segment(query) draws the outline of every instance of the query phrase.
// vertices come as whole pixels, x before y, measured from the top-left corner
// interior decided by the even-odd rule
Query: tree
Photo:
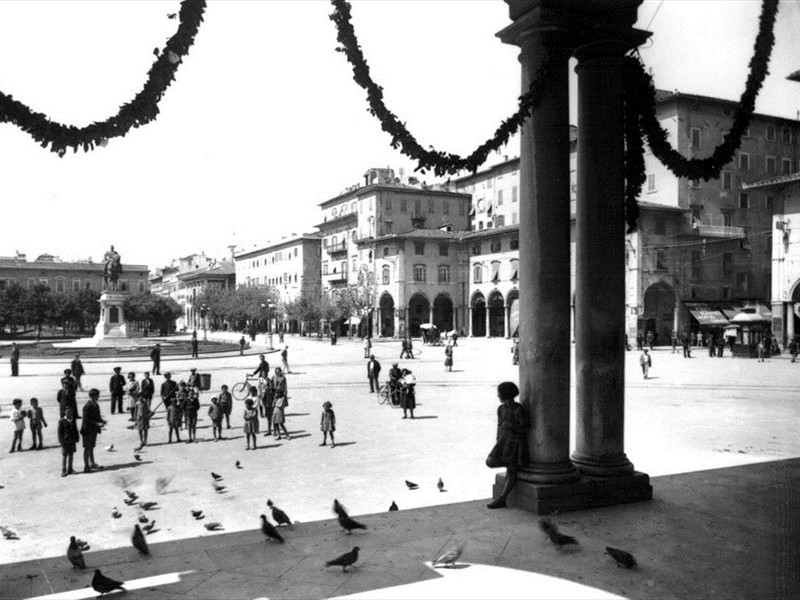
[[[18,327],[24,323],[24,309],[28,295],[27,290],[23,288],[16,283],[13,283],[5,289],[0,291],[0,333],[4,332],[7,326],[12,334]]]
[[[76,319],[77,325],[80,332],[84,332],[86,328],[93,328],[99,320],[100,313],[99,292],[89,289],[82,289],[74,294],[74,300],[77,308]]]
[[[37,284],[29,291],[27,299],[24,306],[24,316],[27,323],[36,327],[37,331],[37,340],[41,335],[41,331],[44,324],[48,322],[53,312],[54,302],[50,288],[46,285],[42,284]]]
[[[75,299],[75,295],[58,294],[51,296],[50,307],[50,311],[48,317],[48,323],[62,328],[62,336],[66,338],[66,330],[68,325],[76,323],[80,318],[81,314]]]
[[[127,321],[138,321],[147,323],[149,329],[158,330],[162,336],[175,328],[175,320],[183,314],[183,308],[174,299],[146,293],[126,298],[124,306]]]

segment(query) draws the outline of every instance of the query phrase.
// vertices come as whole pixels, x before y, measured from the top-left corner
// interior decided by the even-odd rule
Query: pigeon
[[[348,516],[347,512],[344,506],[339,503],[337,499],[334,499],[333,509],[334,513],[335,513],[341,517],[342,516]]]
[[[211,474],[212,478],[216,481],[219,481],[223,479],[223,477],[213,472],[211,472]]]
[[[539,525],[542,530],[549,535],[552,532],[558,532],[557,527],[550,520],[546,519],[539,519]]]
[[[162,495],[166,493],[167,489],[173,478],[173,476],[166,476],[164,477],[160,477],[156,479],[155,485],[155,489],[158,494]]]
[[[574,537],[560,533],[556,525],[547,519],[541,519],[539,522],[541,528],[549,537],[552,543],[560,549],[566,545],[579,545],[579,542]]]
[[[116,507],[115,506],[112,512],[112,517],[116,519],[121,518],[122,514],[118,511]]]
[[[198,520],[204,518],[203,511],[201,510],[190,510],[191,513],[194,518]]]
[[[339,515],[338,520],[343,529],[347,530],[348,534],[351,534],[353,529],[362,529],[366,530],[368,528],[366,526],[354,520],[345,514],[346,515]]]
[[[204,525],[205,528],[210,531],[215,531],[221,529],[222,529],[222,527],[221,523],[217,522],[211,522]]]
[[[418,484],[405,480],[405,484],[406,484],[409,490],[415,490],[419,488]]]
[[[101,596],[114,590],[119,589],[125,591],[124,584],[123,582],[117,581],[103,575],[99,569],[96,569],[92,581],[92,587],[95,591],[99,592]]]
[[[114,445],[112,444],[104,448],[109,452],[113,452],[114,450]]]
[[[135,452],[134,457],[136,461],[140,461],[142,460],[140,454],[136,453]]]
[[[326,562],[325,567],[334,566],[342,566],[343,571],[347,572],[347,567],[353,565],[358,559],[358,553],[360,549],[357,545],[353,550],[342,555],[336,558]]]
[[[86,542],[78,538],[77,537],[76,542],[81,551],[85,552],[90,550],[90,545]]]
[[[437,565],[441,565],[445,567],[454,567],[456,562],[463,552],[465,545],[462,543],[444,553],[434,560],[432,562],[432,566],[436,567]]]
[[[0,531],[3,535],[5,539],[10,540],[19,540],[19,538],[17,534],[13,531],[5,527],[1,526],[0,527]]]
[[[138,495],[135,493],[128,490],[124,490],[125,494],[127,495],[130,500],[134,501],[138,500]]]
[[[239,460],[238,459],[235,463],[235,467],[238,469],[242,469],[243,468]]]
[[[177,17],[177,13],[170,13],[167,15],[168,19],[175,19]]]
[[[261,523],[261,529],[267,539],[274,539],[280,543],[284,543],[284,539],[275,527],[268,521],[266,515],[260,515]]]
[[[637,562],[631,553],[623,550],[610,547],[606,547],[606,554],[610,555],[615,561],[618,567],[623,566],[629,569],[637,568]]]
[[[127,498],[122,501],[128,506],[132,506],[136,504],[137,502],[138,501],[131,499]]]
[[[277,526],[283,525],[287,525],[292,527],[291,521],[287,514],[272,503],[273,502],[268,498],[267,504],[271,509],[273,518],[276,522]]]
[[[149,518],[142,513],[141,512],[138,516],[138,519],[139,523],[145,524],[149,522]]]
[[[212,484],[216,493],[224,493],[226,489],[226,486],[224,486],[220,485],[215,482],[212,482]]]
[[[154,501],[150,501],[152,502],[140,502],[139,505],[142,509],[147,511],[152,510],[156,507],[158,503]]]
[[[141,554],[148,556],[150,555],[149,549],[144,535],[138,524],[136,524],[134,530],[132,537],[132,544],[139,552]]]
[[[390,513],[392,511],[398,511],[399,509],[396,503],[393,501],[390,506],[389,509]]]
[[[71,536],[69,545],[67,551],[67,557],[73,566],[73,568],[80,569],[84,569],[86,565],[83,556],[82,551],[77,542],[75,536]]]
[[[141,528],[143,529],[142,530],[146,532],[148,535],[153,532],[153,529],[155,525],[156,521],[154,520]]]
[[[441,493],[442,492],[444,491],[444,484],[441,478],[440,477],[437,483],[437,487]]]

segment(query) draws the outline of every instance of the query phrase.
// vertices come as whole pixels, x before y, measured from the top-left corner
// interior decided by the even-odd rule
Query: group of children
[[[20,399],[13,399],[13,408],[10,417],[14,427],[14,435],[10,452],[18,452],[23,450],[22,445],[23,436],[25,428],[25,419],[29,418],[29,424],[32,440],[32,444],[29,450],[39,450],[43,449],[43,440],[42,431],[43,427],[48,427],[42,410],[39,406],[37,398],[30,398],[30,410],[22,410],[23,401]]]

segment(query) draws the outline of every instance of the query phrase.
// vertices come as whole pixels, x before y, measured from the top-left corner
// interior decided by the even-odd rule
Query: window
[[[355,230],[351,230],[351,234],[350,236],[352,241],[354,241],[356,240],[356,236],[357,230],[353,229]]]
[[[497,193],[497,205],[499,206],[503,204],[503,190],[498,190]]]
[[[519,239],[517,238],[512,238],[510,241],[510,249],[513,250],[518,250],[519,248]]]
[[[426,282],[426,265],[414,265],[414,282]]]
[[[482,283],[482,263],[477,263],[473,265],[473,283]]]
[[[27,280],[27,289],[29,289],[29,290],[34,288],[36,284],[36,279],[30,278],[28,279]],[[89,283],[88,280],[87,283]],[[91,288],[86,288],[89,289]]]
[[[383,256],[385,257],[389,255],[389,248],[388,246],[384,246],[383,249]]]
[[[327,275],[328,273],[328,263],[327,261],[323,261],[322,266],[322,273],[323,275]]]
[[[666,270],[667,266],[667,256],[666,249],[658,248],[656,251],[656,270]]]
[[[434,199],[430,198],[428,200],[428,213],[434,213],[435,211],[435,206]]]
[[[781,174],[784,175],[790,174],[792,171],[792,160],[789,158],[782,158],[781,165]]]
[[[776,158],[773,156],[766,156],[766,170],[768,175],[776,175]]]
[[[384,224],[384,233],[387,234],[392,234],[393,232],[393,222],[387,220]]]
[[[64,293],[66,290],[65,279],[60,277],[55,279],[56,291],[58,293]]]
[[[401,198],[400,203],[400,211],[403,212],[407,212],[407,199],[405,198]]]
[[[746,127],[742,134],[742,137],[745,138],[749,138],[750,136],[750,126]]]
[[[749,207],[749,196],[747,193],[741,192],[739,194],[739,208],[744,209],[748,209]]]
[[[775,141],[776,139],[776,129],[774,125],[769,123],[766,127],[766,140],[769,141]]]
[[[511,217],[511,225],[518,224],[518,213],[516,212],[512,212]]]
[[[737,287],[740,291],[745,292],[750,292],[750,273],[737,273]]]
[[[666,226],[664,217],[656,217],[654,221],[654,233],[658,235],[665,235],[666,231]]]
[[[7,281],[4,279],[0,279],[0,290],[4,290],[7,289]]]
[[[513,259],[510,261],[511,269],[511,275],[510,279],[513,281],[517,281],[518,277],[519,261],[518,259]]]
[[[425,246],[424,242],[415,242],[414,247],[415,245],[415,255],[424,255],[425,253]]]
[[[511,202],[515,204],[518,200],[518,190],[517,186],[512,186],[511,191]]]
[[[417,214],[421,214],[421,199],[415,199],[415,211],[413,211]]]
[[[142,295],[145,291],[145,282],[141,280],[140,279],[137,283],[137,293]]]
[[[723,222],[723,226],[727,227],[731,227],[732,225],[732,214],[730,210],[724,210],[723,212],[722,210]]]
[[[492,272],[491,281],[495,283],[499,281],[500,277],[499,273],[500,269],[500,261],[493,261],[491,264],[491,270]]]
[[[353,258],[352,261],[352,271],[355,272],[357,271],[357,263],[355,258]]]
[[[501,241],[499,240],[495,240],[490,242],[490,252],[493,253],[500,252],[501,250]]]
[[[471,253],[474,255],[480,255],[482,251],[481,243],[477,243],[472,245],[471,249]]]
[[[437,283],[450,283],[450,266],[442,265],[437,268]]]
[[[701,128],[692,127],[690,131],[691,148],[696,149],[701,147]]]
[[[656,191],[656,182],[655,175],[656,174],[652,173],[647,175],[647,190],[648,192],[652,192]]]
[[[119,283],[119,287],[121,291],[125,292],[129,289],[127,280],[120,280]]]
[[[694,226],[701,223],[701,219],[702,207],[694,206],[691,208],[692,220],[692,225]]]
[[[384,265],[382,268],[382,282],[385,286],[386,285],[390,283],[390,273],[391,269],[388,265]]]
[[[294,248],[294,256],[297,257],[298,255],[298,248]]]
[[[443,214],[449,214],[449,203],[447,199],[444,199],[443,202]]]
[[[730,287],[728,286],[723,286],[722,289],[722,295],[723,299],[730,299],[731,297],[730,291]]]
[[[439,246],[439,255],[442,256],[448,256],[449,252],[449,245],[446,243],[440,243]]]
[[[483,221],[479,221],[478,226],[478,230],[482,230],[484,229],[484,225]]]
[[[503,227],[505,224],[505,215],[498,215],[495,217],[496,221],[496,226],[499,227]]]
[[[346,259],[345,261],[341,261],[340,269],[340,273],[343,278],[346,277],[347,269],[347,264]]]
[[[91,280],[85,280],[84,283],[84,289],[89,290],[93,289],[92,288],[92,284]],[[30,286],[30,281],[32,280],[28,280],[29,282],[29,288]]]
[[[323,238],[322,241],[322,246],[323,248],[327,248],[328,243],[328,239],[327,238]]]
[[[696,281],[702,279],[701,251],[691,251],[691,278]]]
[[[733,256],[731,252],[724,252],[723,255],[723,279],[727,281],[731,280],[733,275]]]
[[[782,142],[785,144],[791,144],[792,136],[790,129],[786,128],[784,128],[782,132]]]
[[[749,154],[744,152],[740,152],[739,157],[739,170],[749,170]]]
[[[723,171],[722,176],[722,190],[732,190],[732,173],[729,171]]]
[[[76,292],[80,291],[81,283],[82,282],[78,279],[73,279],[72,282],[72,292]],[[138,292],[143,294],[143,291]]]

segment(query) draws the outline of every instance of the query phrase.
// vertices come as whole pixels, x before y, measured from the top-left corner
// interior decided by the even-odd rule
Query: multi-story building
[[[64,261],[52,254],[42,254],[33,261],[28,261],[26,255],[18,253],[15,257],[0,257],[0,290],[14,283],[30,290],[37,284],[46,284],[54,293],[68,293],[77,292],[82,289],[91,289],[99,292],[103,290],[104,278],[104,264],[94,262],[90,259],[85,261]],[[148,269],[146,265],[130,264],[122,264],[122,272],[118,284],[120,290],[136,294],[146,293],[148,289]]]
[[[316,232],[297,235],[293,235],[276,242],[237,252],[234,256],[236,275],[236,280],[240,286],[269,286],[278,291],[282,302],[286,303],[296,300],[303,295],[318,296],[320,292],[321,264],[321,238]],[[301,332],[303,324],[289,319],[287,315],[270,315],[270,319],[280,323],[291,333]]]

